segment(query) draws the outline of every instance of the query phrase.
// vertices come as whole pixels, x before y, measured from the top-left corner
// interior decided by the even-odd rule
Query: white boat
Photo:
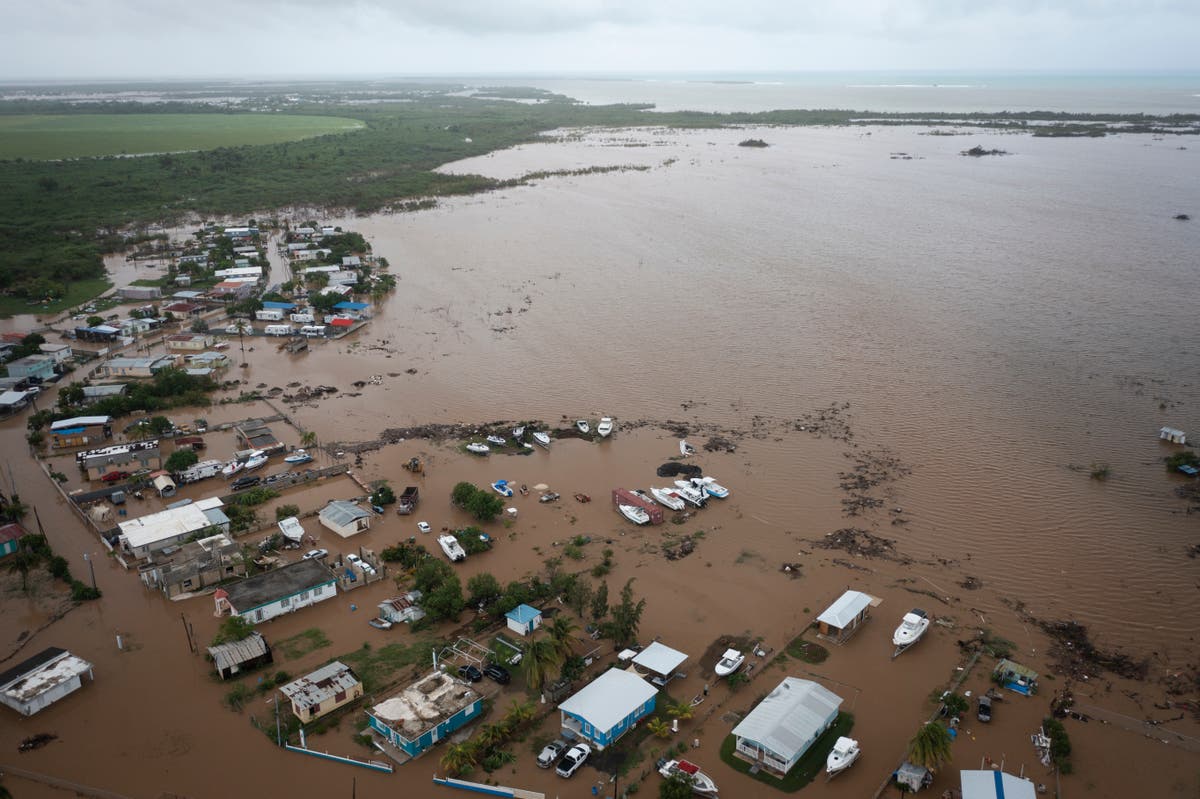
[[[253,451],[244,464],[244,470],[248,471],[256,469],[266,465],[269,459],[266,453],[259,451]]]
[[[689,504],[699,508],[704,507],[707,502],[707,498],[706,494],[687,481],[675,480],[676,493]]]
[[[691,783],[692,792],[696,795],[704,797],[717,797],[718,790],[712,778],[702,772],[697,765],[685,760],[669,760],[659,766],[659,772],[665,779],[677,775],[685,778]]]
[[[534,441],[541,446],[545,448],[549,448],[551,440],[549,435],[547,433],[538,431],[532,434]]]
[[[283,459],[285,463],[294,464],[301,464],[311,462],[314,458],[304,449],[297,449]]]
[[[227,478],[235,475],[243,469],[244,465],[243,461],[231,460],[221,470],[221,475]]]
[[[684,510],[686,504],[682,497],[675,491],[669,488],[651,488],[650,491],[656,501],[660,504],[673,510],[680,511]]]
[[[644,509],[636,506],[624,504],[618,504],[618,509],[620,513],[635,524],[642,525],[649,523],[650,519],[649,513]]]
[[[910,646],[922,637],[930,625],[930,620],[922,609],[915,609],[905,614],[900,624],[895,631],[893,638],[893,644],[898,647],[906,647]]]
[[[692,481],[697,488],[705,492],[708,496],[723,499],[729,497],[729,490],[717,483],[713,477],[704,477],[702,478],[693,478]]]
[[[728,676],[736,672],[745,662],[745,654],[735,649],[727,649],[719,660],[714,669],[715,675],[719,678]]]
[[[506,480],[498,480],[491,484],[491,486],[497,493],[505,497],[512,497],[514,493],[512,488],[509,487]]]
[[[485,439],[490,443],[499,446],[505,445],[506,441],[503,437],[501,437],[494,435],[490,435]]]
[[[477,442],[471,442],[466,445],[465,449],[468,451],[473,453],[486,455],[490,452],[490,448],[485,444]]]
[[[449,534],[439,536],[437,540],[447,557],[453,562],[460,562],[466,559],[466,554],[460,543],[456,537]]]
[[[523,437],[525,430],[524,426],[519,426],[512,429],[512,434],[515,440],[519,440]]]
[[[614,428],[614,423],[612,418],[608,417],[602,417],[598,424],[596,432],[602,438],[607,437],[611,434]]]
[[[652,505],[655,504],[655,500],[651,495],[644,491],[639,489],[634,489],[629,492]]]
[[[860,754],[860,747],[856,740],[846,737],[839,737],[827,758],[826,770],[830,776],[840,773],[850,767]]]
[[[685,457],[695,454],[696,449],[685,440],[681,440],[679,443],[680,454]]]
[[[588,420],[580,419],[575,422],[576,427],[581,433],[586,435],[590,433],[590,426]]]
[[[297,517],[293,516],[280,520],[277,524],[280,531],[285,538],[292,542],[299,543],[304,539],[305,531]]]

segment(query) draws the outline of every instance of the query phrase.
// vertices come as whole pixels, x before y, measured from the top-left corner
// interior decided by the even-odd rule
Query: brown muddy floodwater
[[[848,774],[804,788],[804,796],[872,797],[960,662],[957,642],[986,627],[1014,643],[1018,660],[1051,674],[1050,641],[1030,618],[1082,622],[1099,648],[1149,660],[1144,682],[1105,674],[1072,686],[1080,702],[1132,720],[1166,720],[1153,739],[1115,724],[1069,722],[1076,772],[1061,782],[1065,795],[1196,797],[1200,723],[1166,700],[1196,700],[1199,562],[1186,553],[1200,538],[1197,518],[1173,492],[1184,480],[1164,472],[1157,429],[1166,423],[1200,435],[1200,354],[1193,337],[1200,227],[1171,217],[1200,208],[1197,149],[1145,137],[1070,140],[991,135],[929,136],[908,128],[589,132],[452,166],[504,177],[535,171],[636,164],[650,169],[558,177],[414,214],[339,220],[365,234],[402,280],[364,331],[290,358],[259,342],[242,370],[249,385],[338,385],[338,395],[290,408],[294,419],[335,450],[414,423],[541,419],[560,427],[579,417],[617,416],[618,432],[610,442],[557,441],[549,452],[469,458],[448,441],[408,440],[366,452],[356,474],[406,484],[400,464],[417,454],[429,463],[417,517],[387,516],[349,542],[326,533],[319,544],[341,553],[407,540],[421,518],[438,528],[467,521],[446,500],[456,481],[548,483],[565,498],[552,506],[517,497],[518,518],[494,526],[497,548],[460,566],[463,578],[487,570],[503,581],[538,572],[571,535],[590,535],[584,568],[612,547],[616,564],[606,580],[614,596],[628,578],[647,604],[640,632],[690,654],[675,699],[711,693],[677,737],[702,742],[694,756],[729,798],[779,796],[724,766],[715,751],[737,719],[786,674],[820,680],[844,699],[865,754]],[[452,795],[429,784],[438,752],[384,776],[281,752],[247,722],[269,708],[228,711],[204,661],[188,652],[181,613],[205,643],[217,626],[209,596],[172,603],[143,589],[135,576],[102,559],[96,576],[106,596],[37,632],[23,654],[64,645],[96,663],[96,683],[31,719],[2,716],[0,762],[131,796],[327,796],[352,790],[362,797]],[[733,491],[680,526],[640,529],[623,522],[606,501],[611,488],[664,485],[653,470],[679,450],[666,420],[684,425],[696,445],[719,432],[737,442],[737,452],[701,452],[694,460]],[[1064,676],[1044,680],[1040,697],[1004,700],[990,726],[968,721],[930,795],[957,785],[957,768],[976,768],[985,756],[1054,786],[1028,744]],[[385,582],[264,626],[270,641],[321,626],[332,645],[278,666],[296,674],[361,646],[414,636],[368,629],[363,615],[390,592]],[[819,665],[768,661],[848,585],[883,599],[866,629]],[[83,573],[82,553],[100,551],[24,452],[22,419],[2,425],[17,490],[36,504],[50,540]],[[723,636],[761,637],[769,653],[749,686],[732,695],[699,657]],[[568,782],[533,767],[532,739],[514,746],[518,761],[491,776],[499,783],[583,799],[603,776],[588,766]],[[6,653],[45,622],[45,609],[15,591],[5,594],[0,621]],[[811,543],[849,526],[894,540],[898,559],[858,558]],[[915,605],[943,619],[917,647],[890,661],[892,628]],[[692,556],[671,562],[661,555],[664,535],[705,532]],[[346,480],[284,498],[307,509],[355,490]],[[852,516],[841,484],[855,468],[877,480]],[[309,745],[360,754],[349,721]],[[4,783],[18,796],[64,796],[60,791],[9,776]],[[41,730],[60,735],[50,747],[18,756],[16,742]],[[1011,151],[1007,157],[965,158],[957,153],[977,144]],[[979,665],[963,688],[986,690],[988,667]],[[233,451],[232,435],[209,435],[211,449]],[[649,739],[636,778],[662,746]],[[737,147],[750,135],[770,142],[766,150]],[[222,419],[262,412],[223,406]],[[1182,694],[1167,696],[1166,677],[1183,683]],[[1088,477],[1102,463],[1112,470],[1107,481]]]

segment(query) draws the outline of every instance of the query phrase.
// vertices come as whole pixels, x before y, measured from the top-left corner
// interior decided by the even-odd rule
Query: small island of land
[[[967,150],[961,151],[960,155],[973,157],[992,156],[1001,156],[1011,154],[1006,151],[999,149],[986,149],[978,145]]]
[[[761,139],[750,138],[739,142],[738,146],[743,147],[765,148],[769,146],[768,143]]]

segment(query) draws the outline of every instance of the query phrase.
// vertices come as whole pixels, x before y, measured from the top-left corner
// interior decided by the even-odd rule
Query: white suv
[[[571,777],[585,761],[590,754],[590,748],[587,744],[579,743],[571,747],[559,762],[556,768],[556,772],[560,777],[567,778]]]

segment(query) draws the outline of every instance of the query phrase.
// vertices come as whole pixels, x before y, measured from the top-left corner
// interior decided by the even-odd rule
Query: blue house
[[[540,610],[526,604],[522,604],[506,614],[507,624],[508,629],[523,636],[530,634],[542,624],[542,614]]]
[[[55,368],[57,362],[53,357],[45,355],[31,355],[10,362],[7,366],[9,376],[16,378],[33,378],[44,381],[53,379],[56,374]]]
[[[619,669],[610,669],[559,705],[564,736],[571,738],[582,738],[600,751],[615,742],[641,719],[654,711],[657,689],[632,672]]]
[[[482,713],[483,698],[467,684],[440,671],[435,671],[368,710],[369,726],[384,742],[411,757],[416,757],[477,717]]]
[[[10,523],[0,527],[0,558],[4,557],[17,551],[19,546],[20,539],[27,533],[22,526],[16,523]]]

